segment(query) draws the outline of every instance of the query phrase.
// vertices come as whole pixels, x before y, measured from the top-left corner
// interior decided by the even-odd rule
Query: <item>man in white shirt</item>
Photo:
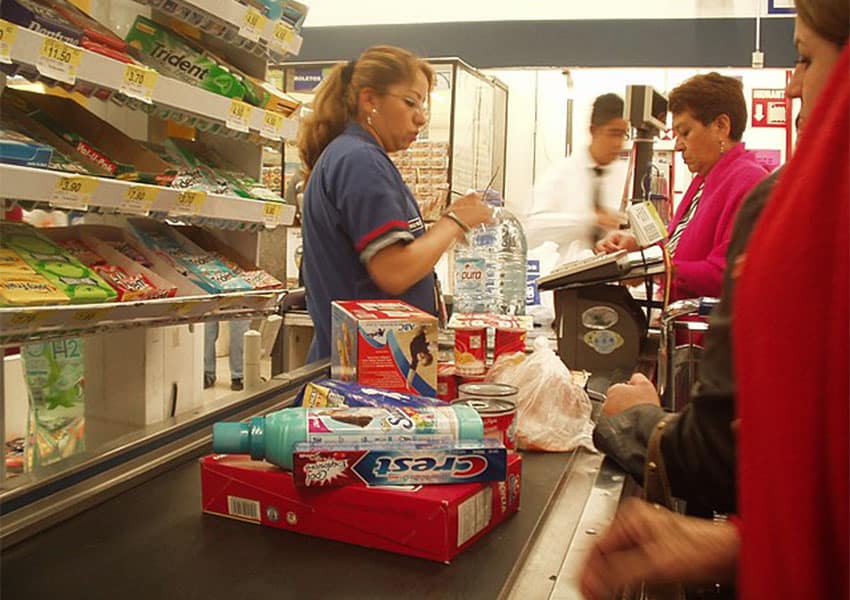
[[[524,221],[529,249],[548,241],[558,244],[558,265],[573,257],[578,250],[591,250],[596,240],[625,220],[620,208],[626,184],[628,164],[618,159],[629,133],[629,127],[623,116],[623,100],[615,94],[607,94],[597,97],[593,105],[590,128],[591,142],[589,147],[581,149],[557,162],[534,187],[532,203]]]

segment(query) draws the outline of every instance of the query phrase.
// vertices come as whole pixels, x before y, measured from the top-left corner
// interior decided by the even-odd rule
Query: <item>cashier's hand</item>
[[[627,383],[616,384],[608,388],[605,401],[602,407],[603,414],[607,416],[615,416],[635,406],[642,404],[652,404],[660,406],[660,399],[655,387],[650,380],[640,373],[634,373]]]
[[[453,201],[449,208],[460,219],[470,228],[474,228],[480,224],[493,222],[493,209],[482,201],[482,195],[476,192],[469,192],[466,195],[459,197]]]
[[[607,600],[623,587],[638,584],[643,581],[650,583],[699,583],[732,581],[741,544],[736,525],[726,522],[715,523],[710,520],[684,516],[636,499],[626,499],[609,528],[598,540],[590,552],[579,577],[579,586],[586,600]]]
[[[597,254],[610,253],[625,249],[630,252],[635,251],[639,249],[635,236],[629,232],[618,230],[613,230],[595,245],[595,251]]]
[[[602,209],[597,209],[596,212],[597,225],[606,231],[619,229],[620,225],[627,222],[627,218],[624,213]]]

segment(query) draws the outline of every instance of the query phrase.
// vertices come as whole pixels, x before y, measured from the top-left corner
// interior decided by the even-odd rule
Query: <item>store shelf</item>
[[[282,20],[271,20],[261,16],[259,26],[250,26],[249,15],[253,11],[255,17],[259,12],[234,0],[196,0],[179,2],[158,0],[135,0],[141,4],[148,5],[200,29],[209,31],[211,23],[217,25],[216,29],[223,27],[227,28],[229,34],[224,39],[231,39],[235,36],[252,43],[245,48],[251,50],[256,46],[255,54],[274,60],[281,60],[288,55],[296,55],[300,52],[303,39],[290,24]]]
[[[129,302],[16,308],[0,308],[0,347],[43,340],[90,334],[130,328],[172,325],[213,320],[229,320],[239,318],[252,318],[277,313],[280,305],[288,292],[284,290],[260,290],[247,292]]]
[[[254,132],[273,141],[295,137],[298,122],[291,118],[283,118],[277,113],[272,113],[204,90],[158,73],[153,87],[149,89],[152,105],[173,109],[183,114],[200,118],[204,123],[204,129],[237,135],[241,133]],[[81,48],[69,47],[80,52],[79,64],[76,68],[76,79],[121,92],[128,68],[127,64]],[[46,36],[14,25],[15,31],[10,53],[11,62],[34,66],[39,63]],[[235,107],[251,114],[244,120],[233,117]],[[130,105],[143,108],[148,104],[140,98],[131,98]]]
[[[194,221],[206,219],[254,224],[268,228],[291,225],[294,221],[296,206],[279,203],[210,194],[197,199],[194,203],[183,203],[180,190],[158,186],[145,185],[113,179],[74,175],[70,173],[20,166],[0,164],[1,196],[7,199],[49,204],[56,207],[83,210],[95,207],[136,215],[159,214]],[[63,180],[76,180],[88,181],[93,188],[89,199],[59,199]],[[140,200],[134,196],[149,196]],[[134,194],[140,188],[143,194]]]

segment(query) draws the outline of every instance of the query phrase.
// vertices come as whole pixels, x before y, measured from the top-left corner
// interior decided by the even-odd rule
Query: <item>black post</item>
[[[636,137],[634,141],[635,151],[635,160],[632,199],[632,203],[648,200],[650,196],[651,171],[652,167],[653,149],[653,141],[656,130],[649,128],[636,128]]]

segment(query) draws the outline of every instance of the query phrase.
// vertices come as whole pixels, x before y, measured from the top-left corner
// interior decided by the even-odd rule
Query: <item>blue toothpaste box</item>
[[[416,485],[500,481],[505,479],[509,452],[497,441],[488,439],[480,442],[447,444],[429,443],[394,444],[379,448],[348,445],[325,445],[317,448],[308,443],[297,444],[293,458],[293,477],[295,485],[305,487]]]

